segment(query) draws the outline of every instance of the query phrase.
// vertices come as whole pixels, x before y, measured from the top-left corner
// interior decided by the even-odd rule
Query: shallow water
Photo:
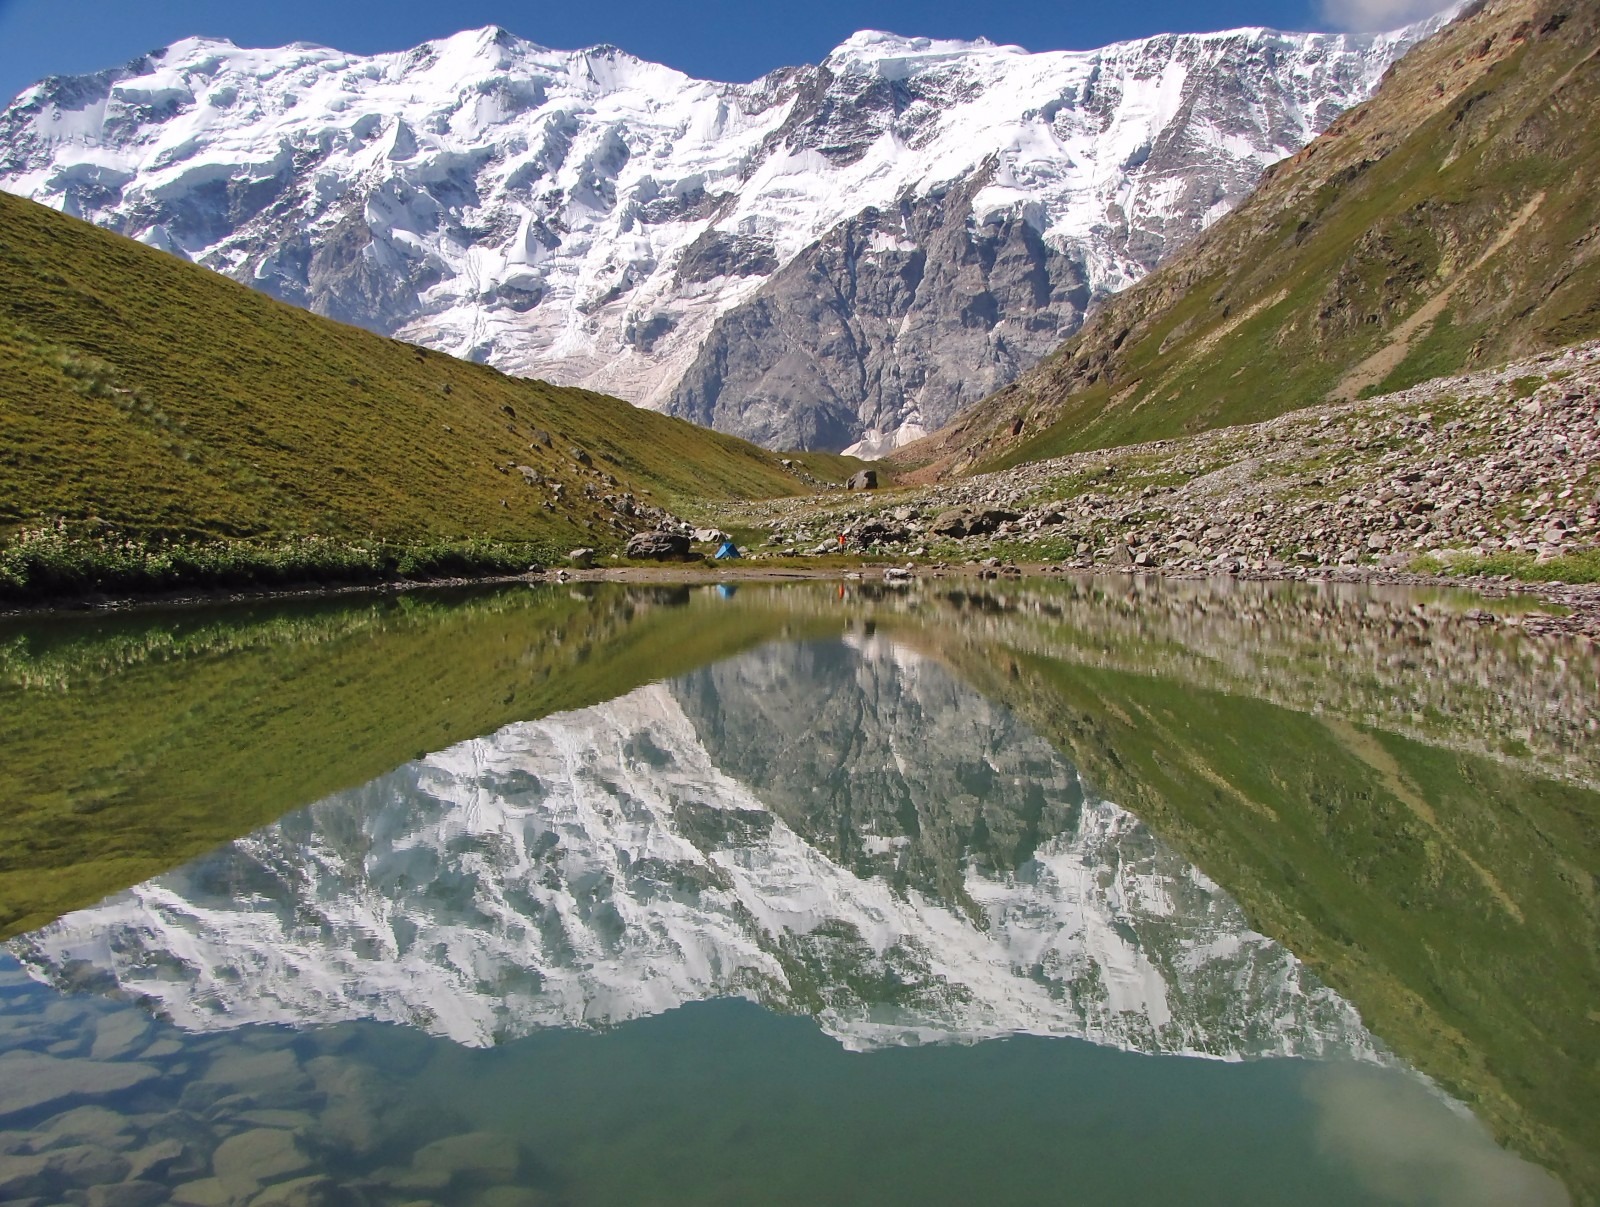
[[[0,863],[0,913],[16,936],[0,959],[0,1199],[87,1203],[1188,1202],[1555,1203],[1592,1198],[1594,915],[1580,878],[1594,873],[1593,653],[1561,642],[1494,637],[1449,605],[1397,594],[1115,583],[993,590],[791,588],[503,591],[15,626],[0,633],[8,851]]]

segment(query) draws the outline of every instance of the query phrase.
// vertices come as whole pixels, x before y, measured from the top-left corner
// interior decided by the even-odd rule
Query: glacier
[[[318,313],[521,374],[604,391],[779,447],[846,447],[871,456],[921,434],[1030,366],[1076,328],[1095,299],[1127,286],[1241,199],[1265,170],[1372,92],[1390,63],[1450,14],[1386,35],[1287,34],[1264,29],[1156,37],[1085,52],[1028,53],[1019,47],[858,32],[817,65],[781,69],[746,85],[699,80],[612,47],[554,51],[490,26],[396,53],[359,56],[305,43],[264,50],[193,37],[107,72],[41,81],[0,111],[0,186],[188,259]]]

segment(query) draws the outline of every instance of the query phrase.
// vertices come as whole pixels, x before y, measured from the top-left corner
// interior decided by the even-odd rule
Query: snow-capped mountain
[[[606,391],[775,445],[888,447],[933,426],[1021,372],[1077,327],[1091,299],[1126,286],[1246,194],[1267,165],[1292,152],[1374,88],[1390,62],[1443,18],[1389,35],[1343,36],[1249,30],[1152,38],[1088,52],[1026,53],[1018,47],[857,33],[819,65],[781,70],[745,86],[701,81],[608,47],[561,53],[487,27],[399,53],[362,57],[305,44],[261,51],[196,37],[102,74],[44,80],[0,112],[0,186],[181,255],[317,312],[521,373]]]
[[[934,663],[882,641],[771,646],[670,684],[646,687],[603,706],[515,725],[400,768],[363,788],[330,799],[13,945],[38,976],[97,967],[189,1029],[380,1018],[480,1046],[549,1026],[609,1026],[701,999],[735,994],[810,1016],[848,1048],[976,1039],[1015,1033],[1077,1036],[1125,1048],[1229,1058],[1285,1054],[1385,1058],[1352,1009],[1279,945],[1249,930],[1237,905],[1120,807],[1087,797],[1074,769],[1039,738]],[[813,718],[809,728],[785,727],[793,708]]]

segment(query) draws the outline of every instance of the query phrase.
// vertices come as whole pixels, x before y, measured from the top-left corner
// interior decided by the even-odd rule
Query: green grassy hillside
[[[1108,302],[1078,335],[1041,366],[894,459],[933,472],[998,467],[1078,451],[1160,439],[1268,418],[1321,401],[1396,390],[1428,379],[1600,336],[1600,129],[1592,119],[1600,100],[1600,16],[1595,5],[1571,0],[1488,0],[1403,58],[1371,101],[1343,115],[1321,138],[1268,173],[1252,197],[1154,275]]]
[[[478,537],[565,549],[576,543],[610,547],[644,524],[618,512],[603,496],[634,490],[643,502],[673,507],[682,499],[799,494],[807,484],[768,450],[590,392],[519,379],[314,316],[164,254],[21,199],[0,193],[0,539],[31,521],[61,517],[75,530],[172,537],[273,538],[299,533],[423,542]],[[808,473],[829,481],[849,472],[846,459],[794,454]]]

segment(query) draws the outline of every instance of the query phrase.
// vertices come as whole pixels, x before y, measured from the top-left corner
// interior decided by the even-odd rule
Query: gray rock
[[[11,1202],[27,1196],[44,1193],[48,1188],[46,1173],[51,1159],[47,1154],[11,1154],[0,1156],[0,1202]]]
[[[513,1180],[521,1164],[521,1154],[515,1142],[503,1134],[479,1131],[447,1137],[426,1145],[416,1153],[412,1163],[417,1170],[447,1173],[452,1180],[459,1178],[488,1183],[501,1183]]]
[[[690,538],[682,534],[653,531],[635,534],[626,544],[625,553],[628,558],[667,560],[687,557],[690,553]]]
[[[102,1097],[124,1091],[158,1077],[159,1073],[155,1067],[141,1063],[104,1063],[80,1059],[62,1059],[35,1052],[14,1051],[0,1055],[0,1117],[79,1097]]]
[[[979,225],[972,220],[972,200],[993,176],[992,164],[945,191],[884,210],[867,209],[833,229],[769,277],[750,299],[721,316],[673,393],[668,412],[777,448],[844,448],[869,430],[893,431],[915,413],[929,430],[941,425],[959,410],[1013,380],[1079,326],[1090,297],[1082,256],[1063,253],[1045,241],[1020,212]]]
[[[242,1092],[254,1097],[297,1091],[309,1088],[310,1080],[300,1067],[292,1051],[283,1048],[261,1052],[227,1051],[213,1059],[202,1079],[205,1084],[222,1087],[236,1093]]]
[[[135,1138],[129,1131],[129,1123],[125,1116],[100,1106],[84,1106],[66,1112],[49,1120],[39,1130],[49,1137],[49,1147],[59,1147],[74,1143],[91,1143],[114,1149],[125,1149],[134,1144]]]
[[[141,1149],[136,1149],[124,1152],[130,1164],[129,1176],[134,1179],[163,1178],[175,1164],[182,1161],[186,1153],[185,1145],[175,1138],[166,1138]]]
[[[231,1207],[237,1197],[220,1179],[213,1177],[187,1182],[174,1187],[171,1193],[171,1202],[177,1207]]]
[[[122,1156],[97,1145],[85,1144],[51,1150],[43,1155],[47,1160],[46,1176],[56,1182],[82,1188],[124,1180],[130,1169],[130,1162]]]
[[[263,1190],[249,1201],[249,1207],[343,1207],[353,1201],[352,1196],[329,1176],[313,1175],[279,1183]]]
[[[503,1185],[486,1188],[480,1192],[474,1201],[474,1207],[541,1207],[549,1201],[546,1196],[535,1190],[526,1187]]]
[[[592,567],[595,554],[595,550],[588,547],[580,547],[570,550],[567,556],[569,562],[576,568],[587,569]]]
[[[846,482],[846,489],[851,490],[876,490],[879,486],[877,471],[870,469],[866,469],[855,472]]]
[[[968,534],[968,525],[972,514],[970,510],[965,508],[958,508],[944,511],[934,518],[929,527],[930,534],[955,538],[959,538]]]
[[[229,1137],[220,1144],[213,1155],[213,1171],[216,1177],[233,1195],[251,1194],[264,1184],[284,1179],[303,1172],[310,1167],[311,1162],[292,1132],[271,1128],[257,1128]]]
[[[94,1186],[88,1190],[86,1199],[87,1207],[154,1207],[167,1201],[168,1189],[159,1183],[141,1180],[133,1180],[109,1185]]]
[[[128,1054],[143,1042],[151,1029],[150,1018],[140,1011],[130,1009],[117,1011],[100,1017],[96,1024],[94,1041],[90,1053],[91,1058],[97,1060],[111,1060]]]

